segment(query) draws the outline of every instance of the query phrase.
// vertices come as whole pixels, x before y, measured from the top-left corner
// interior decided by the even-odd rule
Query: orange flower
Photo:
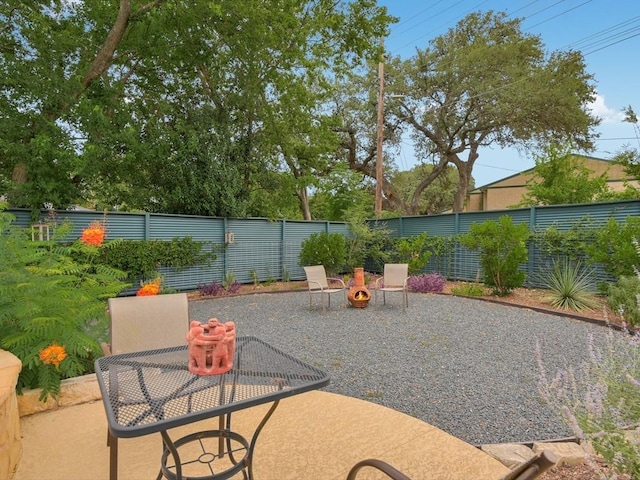
[[[98,247],[101,246],[105,238],[105,230],[104,226],[101,222],[97,221],[92,221],[88,227],[83,230],[80,240],[85,244],[94,246]]]
[[[61,362],[68,356],[64,347],[65,346],[60,346],[55,343],[41,350],[39,356],[40,360],[47,364],[52,364],[58,367]]]
[[[156,279],[144,285],[137,291],[136,296],[147,296],[158,295],[160,291],[160,285],[161,281],[160,278],[156,278]]]

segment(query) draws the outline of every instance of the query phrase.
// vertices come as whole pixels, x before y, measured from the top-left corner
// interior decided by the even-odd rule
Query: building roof
[[[478,187],[468,192],[470,193],[479,192],[486,189],[498,186],[501,183],[519,176],[532,173],[535,167],[530,168],[503,178],[487,184]],[[591,161],[604,162],[613,165],[614,163],[613,161],[579,154],[570,154],[574,157],[578,157],[587,160]]]

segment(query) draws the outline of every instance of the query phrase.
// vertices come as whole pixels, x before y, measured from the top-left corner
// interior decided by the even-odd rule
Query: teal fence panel
[[[222,282],[228,273],[241,283],[263,282],[274,280],[302,280],[306,277],[298,259],[302,242],[312,234],[324,232],[350,235],[348,223],[341,222],[228,218],[140,213],[115,212],[55,211],[57,222],[68,221],[74,223],[72,238],[78,238],[85,227],[95,220],[107,222],[107,239],[148,240],[166,240],[188,236],[205,243],[204,248],[217,256],[210,263],[178,271],[168,268],[159,269],[168,286],[177,290],[192,290],[211,281]],[[390,238],[415,236],[425,232],[429,235],[450,238],[467,232],[472,224],[492,220],[496,221],[503,215],[510,215],[516,224],[527,223],[531,231],[540,231],[551,226],[563,230],[581,221],[600,227],[611,218],[622,223],[628,218],[640,216],[640,200],[624,201],[590,204],[536,207],[508,210],[402,217],[368,221],[371,227],[388,229]],[[438,272],[452,280],[476,281],[481,277],[478,254],[455,243],[445,255],[432,255],[424,273]],[[529,247],[529,261],[520,268],[527,271],[527,286],[541,286],[541,278],[551,262],[531,241]],[[28,227],[33,223],[30,211],[22,209],[9,209],[17,218],[15,225]],[[598,280],[611,280],[600,267],[596,266]],[[51,219],[50,212],[43,210],[40,215],[40,223]]]

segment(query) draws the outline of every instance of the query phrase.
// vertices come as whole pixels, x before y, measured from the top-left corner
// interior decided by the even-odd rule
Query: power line
[[[554,19],[559,17],[584,5],[591,2],[593,0],[587,0],[581,4],[573,7],[553,16],[545,20],[531,26],[527,29],[529,30],[535,27],[543,24]]]

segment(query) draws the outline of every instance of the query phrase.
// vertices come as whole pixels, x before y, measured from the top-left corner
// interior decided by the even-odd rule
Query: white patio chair
[[[375,308],[377,311],[378,305],[378,293],[382,291],[383,299],[383,303],[386,304],[386,292],[401,292],[403,297],[403,313],[408,305],[408,292],[407,288],[408,272],[408,264],[384,264],[384,270],[383,277],[378,278],[375,283]]]
[[[343,296],[343,303],[346,307],[347,299],[347,288],[342,279],[331,277],[327,278],[325,269],[323,265],[319,265],[315,266],[305,266],[304,268],[308,284],[309,298],[309,307],[311,310],[312,304],[312,294],[320,294],[323,314],[325,311],[325,303],[324,301],[325,295],[328,299],[328,306],[330,309],[331,294],[342,292]]]

